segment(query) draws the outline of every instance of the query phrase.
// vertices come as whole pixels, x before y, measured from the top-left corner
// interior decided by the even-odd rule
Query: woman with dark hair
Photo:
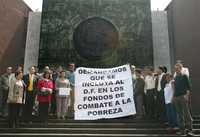
[[[37,99],[39,103],[39,116],[41,121],[44,122],[45,126],[47,126],[48,115],[49,105],[51,101],[51,96],[53,89],[53,83],[51,79],[50,78],[50,74],[49,70],[46,70],[43,75],[43,78],[38,81],[37,86],[38,90],[39,90],[37,95]]]
[[[23,78],[23,74],[22,71],[19,70],[15,72],[15,79],[12,79],[9,84],[9,86],[8,101],[7,99],[9,110],[9,127],[12,128],[18,127],[19,118],[20,108],[21,104],[24,104],[25,100],[24,91],[24,83],[22,79]]]
[[[68,104],[69,100],[70,84],[69,80],[65,78],[66,76],[66,75],[65,71],[61,71],[60,74],[59,78],[56,80],[55,85],[56,92],[57,102],[57,117],[60,118],[65,119],[66,111],[67,113]]]

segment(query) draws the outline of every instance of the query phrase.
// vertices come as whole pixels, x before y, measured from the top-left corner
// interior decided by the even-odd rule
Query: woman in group
[[[174,133],[178,126],[178,123],[177,116],[178,118],[175,107],[173,103],[174,87],[174,83],[173,76],[171,74],[167,73],[166,76],[166,80],[167,82],[164,89],[164,95],[165,99],[166,111],[169,127],[168,131],[169,129],[169,133],[170,132]]]
[[[66,75],[65,71],[61,71],[59,77],[56,81],[55,83],[57,102],[57,118],[65,119],[66,114],[67,112],[69,99],[69,95],[70,83],[68,79],[66,79]],[[60,92],[62,91],[60,90],[65,90],[64,94]],[[67,92],[68,91],[68,94]]]
[[[39,90],[37,95],[37,99],[39,103],[39,115],[41,122],[43,122],[47,127],[48,115],[49,105],[51,101],[51,96],[53,89],[53,83],[51,79],[50,72],[51,71],[45,70],[44,75],[43,73],[43,78],[39,80],[37,86],[38,90]]]
[[[8,98],[7,103],[8,101],[9,113],[9,126],[10,128],[14,128],[18,127],[20,109],[21,105],[24,104],[25,100],[24,89],[24,85],[25,87],[23,80],[22,81],[23,75],[23,74],[21,70],[19,70],[15,72],[15,79],[10,80],[9,89]]]

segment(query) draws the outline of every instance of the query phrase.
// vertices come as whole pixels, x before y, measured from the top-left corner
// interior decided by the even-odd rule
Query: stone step
[[[70,119],[64,120],[53,119],[51,116],[49,120],[47,128],[44,128],[44,124],[37,122],[37,118],[35,116],[34,121],[34,122],[30,124],[20,123],[20,128],[14,129],[7,128],[8,126],[7,122],[4,118],[0,118],[0,137],[37,137],[35,136],[44,137],[99,137],[133,137],[137,136],[156,137],[178,137],[178,135],[173,134],[169,134],[166,129],[167,126],[165,124],[157,122],[156,120],[144,120],[146,119],[139,120],[131,118],[132,117],[126,118],[114,119],[92,120],[94,121],[85,120],[83,121]],[[195,136],[200,136],[200,119],[199,117],[195,117],[195,119],[193,123]]]
[[[112,119],[108,119],[92,120],[75,120],[72,118],[67,118],[66,121],[82,122],[93,121],[98,121],[96,122],[101,121],[107,122],[120,121],[132,121],[130,122],[135,121],[145,121],[143,122],[150,121],[148,122],[158,121],[155,119],[144,119],[146,118],[142,119],[136,119],[132,116],[128,116],[130,117],[125,117]],[[60,119],[57,119],[57,117],[53,116],[48,116],[49,118],[49,120],[56,121],[64,121]],[[200,116],[193,116],[193,120],[196,121],[200,121]],[[33,116],[33,121],[37,121],[38,119],[38,117],[37,116]],[[8,118],[2,117],[0,115],[0,121],[2,121]]]
[[[90,128],[111,128],[109,127],[116,128],[158,128],[158,127],[162,128],[167,127],[163,124],[157,123],[48,123],[48,128],[81,128],[85,127]],[[20,123],[20,127],[26,127],[30,128],[30,127],[34,128],[34,127],[36,128],[43,127],[45,126],[41,123],[36,123],[28,124]],[[8,127],[8,124],[6,123],[0,123],[0,128]]]
[[[200,120],[193,120],[193,123],[196,124],[200,124]]]
[[[86,133],[95,134],[114,134],[112,133],[119,134],[142,134],[156,134],[154,133],[161,134],[166,134],[170,133],[166,130],[166,128],[131,128],[18,128],[14,129],[6,128],[0,128],[0,133],[62,133],[69,134],[69,133],[73,134],[77,133],[88,134]]]
[[[193,119],[200,119],[200,115],[195,115],[191,117],[195,118]]]
[[[199,134],[200,136],[200,129],[193,129],[193,131],[195,134]]]
[[[200,124],[193,124],[193,128],[198,129],[200,129]]]
[[[154,120],[150,120],[140,119],[142,120],[134,119],[127,119],[111,120],[77,120],[69,119],[65,120],[59,119],[49,119],[48,122],[53,123],[89,123],[87,122],[94,123],[120,123],[118,122],[125,123],[156,123],[154,122],[158,123],[158,121]],[[7,122],[7,120],[5,119],[1,119],[0,122],[1,123]],[[39,122],[39,119],[35,120],[31,120],[34,122]]]
[[[42,133],[44,134],[38,133],[2,133],[1,132],[0,137],[180,137],[180,135],[170,134],[87,134],[89,133],[85,134],[70,134],[58,133],[60,134],[56,133],[52,134],[53,133]],[[186,136],[185,134],[184,136]]]
[[[60,122],[52,121],[50,120],[48,123],[48,127],[51,128],[60,128],[65,127],[63,128],[73,127],[77,127],[75,128],[82,127],[86,127],[86,126],[90,128],[96,126],[94,127],[101,128],[107,127],[105,128],[114,127],[116,128],[122,126],[125,128],[131,127],[132,128],[154,128],[161,127],[165,127],[167,126],[163,123],[153,122],[148,121],[150,122],[141,121],[143,122],[137,121],[130,122],[125,121],[125,122],[116,121],[112,122],[96,121],[88,121],[80,122],[72,120],[73,121],[58,121]],[[26,123],[24,123],[20,122],[20,127],[43,127],[43,124],[38,122],[34,122],[30,124]],[[4,122],[0,122],[0,128],[6,127],[8,126],[8,122],[6,121],[2,121]],[[193,127],[197,129],[200,129],[200,125],[199,121],[193,123]]]
[[[200,134],[195,134],[197,135],[193,135],[193,137],[200,137]]]
[[[118,122],[125,123],[159,123],[159,121],[155,120],[150,120],[140,119],[142,120],[136,119],[126,119],[110,120],[90,120],[92,121],[86,120],[77,120],[69,119],[65,120],[57,119],[49,119],[48,122],[51,123],[89,123],[87,122],[94,123],[120,123]],[[7,123],[7,120],[5,119],[0,119],[0,123]],[[200,124],[200,120],[194,120],[193,123],[196,124]],[[39,122],[39,120],[33,120],[33,122]]]

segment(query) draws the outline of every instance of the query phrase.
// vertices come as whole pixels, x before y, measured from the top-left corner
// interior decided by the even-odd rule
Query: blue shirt
[[[66,76],[69,81],[70,81],[70,84],[73,88],[75,85],[75,76],[74,72],[70,71],[66,71]]]

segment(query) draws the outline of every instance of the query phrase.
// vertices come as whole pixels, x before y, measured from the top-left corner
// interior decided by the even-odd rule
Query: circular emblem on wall
[[[76,49],[80,56],[89,60],[98,60],[106,58],[112,55],[112,54],[119,44],[119,35],[117,30],[113,24],[109,21],[105,19],[98,17],[92,17],[80,23],[75,30],[73,35],[73,39],[74,45]]]

